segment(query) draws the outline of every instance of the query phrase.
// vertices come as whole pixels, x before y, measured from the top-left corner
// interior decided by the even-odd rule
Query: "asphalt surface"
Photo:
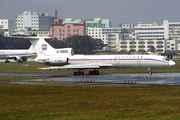
[[[9,77],[21,76],[38,77],[46,77],[43,79],[17,80],[13,82],[36,82],[34,83],[43,82],[55,82],[56,84],[59,83],[66,83],[67,85],[68,81],[70,83],[89,83],[93,84],[98,83],[98,84],[102,83],[107,84],[127,84],[146,85],[180,85],[180,74],[178,73],[154,73],[151,75],[146,74],[148,73],[129,73],[123,74],[119,73],[111,74],[90,75],[78,76],[74,76],[71,74],[32,74],[14,73],[0,73],[0,76]]]

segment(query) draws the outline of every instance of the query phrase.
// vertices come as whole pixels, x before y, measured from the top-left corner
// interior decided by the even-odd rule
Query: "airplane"
[[[175,62],[164,57],[159,55],[126,55],[128,54],[122,55],[76,55],[74,54],[74,50],[71,48],[66,48],[56,49],[49,45],[44,39],[48,38],[48,39],[52,37],[26,37],[26,39],[29,39],[33,47],[37,54],[37,56],[35,59],[36,62],[47,65],[50,65],[50,67],[37,68],[37,69],[46,70],[53,70],[51,69],[59,70],[64,69],[68,70],[70,69],[77,70],[73,72],[73,75],[84,75],[84,70],[87,69],[95,69],[90,71],[89,72],[90,75],[98,75],[99,73],[99,69],[104,68],[147,68],[150,70],[149,75],[153,74],[152,73],[152,68],[162,68],[171,66],[175,65]]]
[[[35,51],[34,50],[33,46],[31,44],[30,48],[25,50],[26,49],[20,49],[6,50],[0,50],[0,59],[6,59],[5,63],[6,61],[6,63],[11,62],[7,59],[14,59],[14,60],[19,62],[17,63],[22,63],[22,62],[27,60],[27,58],[37,55]]]

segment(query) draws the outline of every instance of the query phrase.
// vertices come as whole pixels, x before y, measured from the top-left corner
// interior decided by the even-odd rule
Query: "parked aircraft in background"
[[[46,70],[50,70],[54,69],[58,70],[63,69],[70,69],[77,70],[72,73],[75,75],[84,75],[84,70],[87,69],[95,69],[91,71],[89,71],[89,74],[99,74],[99,69],[102,68],[151,68],[149,69],[156,68],[162,68],[175,65],[175,62],[166,58],[162,56],[154,55],[74,55],[74,50],[71,48],[69,48],[55,49],[48,44],[44,39],[48,37],[27,37],[30,41],[32,45],[38,56],[35,60],[36,62],[48,65],[52,66],[51,67],[39,68],[38,69]],[[152,75],[152,70],[148,73]]]
[[[21,49],[6,50],[0,50],[0,59],[6,59],[5,63],[6,62],[11,62],[7,59],[14,59],[15,61],[22,62],[27,60],[27,58],[37,55],[33,48],[32,44],[29,49],[25,50],[23,49],[19,50]]]

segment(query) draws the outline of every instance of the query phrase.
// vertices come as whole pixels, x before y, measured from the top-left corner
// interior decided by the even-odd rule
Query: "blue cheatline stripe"
[[[70,62],[76,62],[74,61],[80,62],[80,61],[84,62],[91,61],[89,62],[94,61],[100,61],[98,62],[102,61],[106,62],[104,61],[113,61],[111,62],[117,61],[121,61],[119,62],[124,61],[136,61],[134,62],[138,61],[142,62],[141,61],[143,62],[144,61],[150,61],[159,62],[168,63],[168,61],[161,60],[155,59],[145,58],[143,59],[69,59]]]

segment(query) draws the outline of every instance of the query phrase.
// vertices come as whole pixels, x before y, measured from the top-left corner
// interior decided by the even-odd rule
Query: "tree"
[[[100,40],[94,39],[89,36],[81,36],[78,35],[69,37],[65,40],[64,40],[67,47],[70,47],[74,49],[75,53],[82,53],[80,54],[88,53],[92,53],[92,51],[98,48],[101,43]]]
[[[0,49],[6,49],[7,48],[7,44],[8,44],[6,41],[6,37],[4,37],[4,36],[0,34]]]
[[[8,37],[0,36],[0,49],[28,49],[29,48],[31,44],[30,41],[23,38],[21,39],[17,38],[19,39],[16,38],[12,38]]]
[[[48,39],[46,40],[52,47],[57,48],[65,48],[66,46],[65,42],[60,40],[56,40],[58,39],[56,38],[52,39]]]
[[[104,46],[104,44],[102,40],[100,39],[95,39],[97,42],[97,49],[102,49]]]

